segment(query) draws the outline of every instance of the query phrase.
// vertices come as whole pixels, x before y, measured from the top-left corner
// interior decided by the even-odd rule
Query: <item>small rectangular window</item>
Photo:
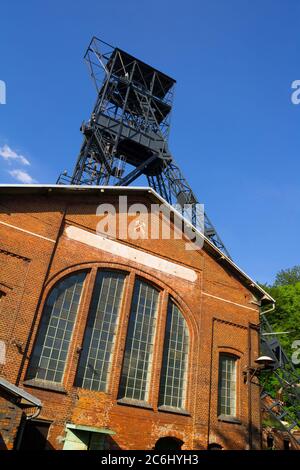
[[[218,415],[221,415],[235,417],[236,415],[236,365],[237,361],[236,357],[226,354],[220,354],[219,361],[219,372],[218,395]]]

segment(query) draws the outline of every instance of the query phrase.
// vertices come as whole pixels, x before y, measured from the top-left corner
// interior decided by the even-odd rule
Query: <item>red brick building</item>
[[[0,444],[2,448],[95,449],[204,449],[216,447],[227,449],[257,449],[261,446],[259,388],[256,382],[245,383],[244,373],[259,355],[259,321],[260,305],[274,302],[261,288],[205,238],[202,249],[186,250],[186,237],[176,239],[160,235],[154,239],[138,232],[141,220],[150,220],[150,215],[134,211],[124,214],[118,208],[118,195],[127,195],[128,206],[138,203],[149,209],[151,204],[163,204],[162,199],[150,188],[112,188],[53,186],[1,186],[0,191],[0,336],[2,351],[0,394]],[[126,226],[134,224],[137,239],[96,235],[97,225],[107,214],[99,215],[98,206],[106,203],[116,206],[116,225],[119,229],[126,215]],[[150,221],[154,224],[162,222],[162,214],[159,210]]]

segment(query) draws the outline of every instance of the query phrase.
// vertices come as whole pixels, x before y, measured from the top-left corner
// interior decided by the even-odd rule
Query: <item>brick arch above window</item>
[[[240,359],[244,356],[245,352],[241,350],[234,347],[228,346],[218,346],[218,353],[221,354],[227,354],[232,356],[236,358],[236,359]]]
[[[182,442],[182,450],[187,450],[189,449],[185,449],[185,445],[188,440],[188,436],[183,432],[176,429],[168,430],[169,429],[163,430],[163,429],[158,432],[158,434],[152,440],[152,445],[151,450],[154,450],[156,442],[160,439],[169,438],[174,438]]]
[[[67,267],[57,272],[52,276],[50,277],[45,286],[44,299],[51,287],[61,278],[67,275],[80,270],[85,270],[88,272],[94,269],[108,269],[120,271],[126,274],[133,274],[137,277],[143,279],[153,285],[153,287],[161,291],[167,292],[173,299],[183,314],[188,325],[191,336],[191,340],[199,334],[199,326],[194,314],[180,294],[170,287],[171,282],[169,283],[162,281],[158,274],[156,275],[143,269],[129,266],[128,263],[112,262],[101,262],[96,260],[91,262],[76,264]]]

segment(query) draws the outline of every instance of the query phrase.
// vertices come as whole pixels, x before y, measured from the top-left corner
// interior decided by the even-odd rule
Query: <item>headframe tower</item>
[[[182,173],[171,154],[168,145],[168,140],[175,83],[174,79],[118,48],[113,47],[93,36],[86,53],[85,57],[97,90],[97,99],[89,121],[80,127],[84,137],[73,175],[69,177],[63,173],[57,182],[62,183],[67,181],[72,184],[109,185],[127,186],[143,175],[150,186],[168,202],[178,208],[188,205],[192,208],[191,217],[193,225],[200,226],[203,222],[198,224],[197,198]],[[214,245],[229,256],[228,252],[207,215],[204,213],[204,232]]]

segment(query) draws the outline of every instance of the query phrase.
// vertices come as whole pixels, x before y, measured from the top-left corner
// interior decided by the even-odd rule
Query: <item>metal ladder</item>
[[[299,420],[295,420],[291,414],[284,406],[283,402],[276,400],[267,392],[263,391],[261,395],[261,399],[262,409],[268,413],[279,425],[282,431],[286,432],[297,447],[300,451],[300,440],[295,437],[292,431],[299,428]],[[270,403],[271,404],[267,403],[266,399],[269,399]],[[285,422],[289,423],[287,426]]]

